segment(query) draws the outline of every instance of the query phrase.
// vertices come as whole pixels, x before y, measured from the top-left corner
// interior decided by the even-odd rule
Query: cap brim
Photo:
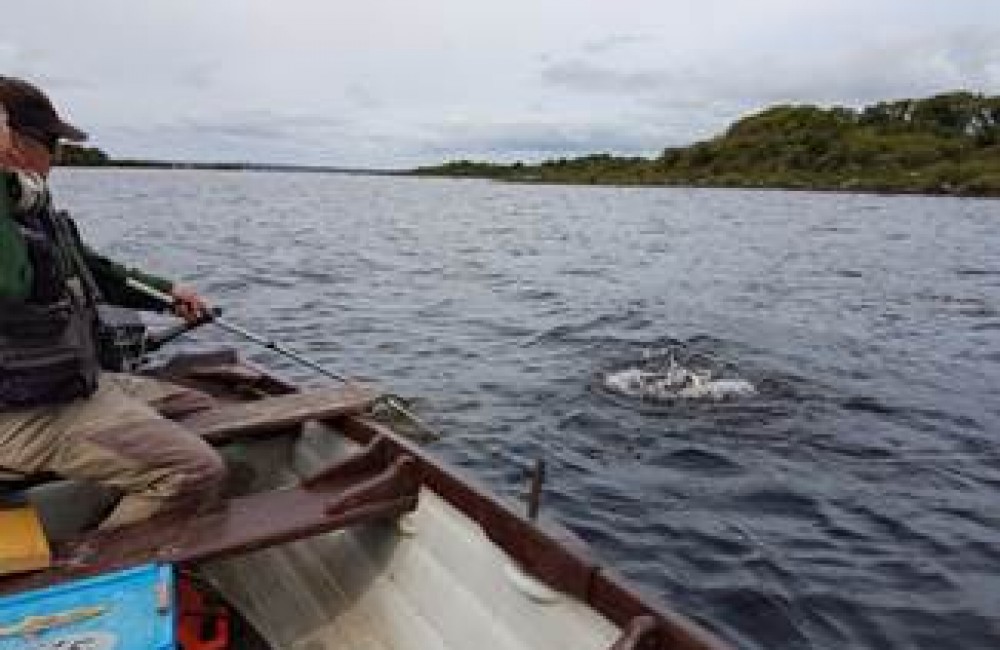
[[[61,121],[54,130],[53,128],[53,133],[62,139],[73,142],[85,142],[88,138],[87,133],[71,125]]]

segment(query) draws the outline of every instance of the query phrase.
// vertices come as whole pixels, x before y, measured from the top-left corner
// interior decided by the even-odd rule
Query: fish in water
[[[757,391],[753,384],[743,379],[714,379],[710,370],[704,369],[689,369],[677,363],[672,354],[665,369],[629,368],[608,374],[604,379],[604,386],[609,390],[625,395],[642,399],[662,400],[685,399],[708,399],[718,401],[755,395]]]

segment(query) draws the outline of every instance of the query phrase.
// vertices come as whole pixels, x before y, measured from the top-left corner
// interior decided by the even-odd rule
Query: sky
[[[193,161],[237,161],[372,168],[405,168],[457,159],[534,161],[604,152],[648,156],[715,135],[741,116],[779,102],[855,106],[960,89],[1000,95],[1000,0],[367,0],[349,3],[332,0],[35,0],[7,4],[0,26],[0,73],[25,78],[46,89],[65,117],[91,134],[91,143],[114,156]]]

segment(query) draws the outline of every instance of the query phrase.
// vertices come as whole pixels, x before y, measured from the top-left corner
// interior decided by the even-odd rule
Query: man
[[[101,372],[97,359],[96,322],[97,304],[104,301],[126,307],[151,308],[159,306],[127,282],[131,277],[174,297],[176,313],[190,320],[203,315],[207,306],[198,294],[167,281],[117,264],[85,247],[70,217],[53,209],[45,183],[60,140],[83,141],[87,135],[61,119],[44,92],[22,80],[0,76],[0,224],[0,477],[49,474],[95,482],[121,491],[123,497],[101,526],[108,529],[139,521],[164,511],[199,507],[215,500],[225,476],[224,464],[216,452],[203,441],[158,412],[170,406],[199,407],[198,393],[153,380]]]

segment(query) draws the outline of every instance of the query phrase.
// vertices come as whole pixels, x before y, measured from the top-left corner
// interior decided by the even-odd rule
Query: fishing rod
[[[221,308],[212,308],[199,318],[170,329],[154,338],[150,348],[157,349],[166,343],[204,324],[211,324],[288,358],[324,376],[348,385],[355,383],[350,378],[338,373],[276,341],[262,336],[223,318]],[[384,392],[378,399],[391,409],[412,422],[421,431],[435,439],[440,438],[439,434],[408,409],[397,396]],[[133,278],[127,278],[126,285],[170,307],[176,306],[177,299],[170,295]]]

